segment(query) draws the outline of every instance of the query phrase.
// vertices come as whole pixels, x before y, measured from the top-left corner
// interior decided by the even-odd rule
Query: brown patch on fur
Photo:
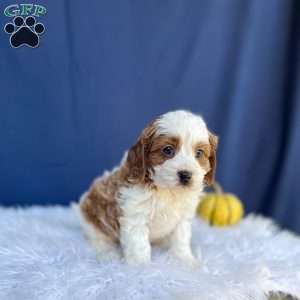
[[[205,174],[204,180],[207,185],[211,185],[214,181],[216,169],[216,162],[217,164],[216,155],[216,151],[218,143],[218,137],[212,133],[210,131],[209,134],[209,147],[210,149],[208,159],[210,167],[210,169],[206,175]]]
[[[129,149],[126,163],[129,172],[127,177],[127,181],[131,183],[145,183],[150,182],[149,174],[147,171],[148,168],[146,159],[151,148],[153,139],[156,131],[155,120],[154,120],[144,129],[139,137],[137,142]]]
[[[203,143],[197,143],[194,147],[194,153],[196,153],[197,149],[201,149],[203,151],[203,155],[202,155],[198,158],[196,158],[202,168],[208,172],[209,172],[211,167],[210,166],[210,162],[209,160],[211,148],[209,144]]]
[[[178,150],[180,145],[179,138],[175,137],[170,137],[163,135],[155,136],[156,130],[155,124],[156,118],[144,129],[137,142],[130,149],[128,153],[127,162],[129,172],[127,180],[131,183],[140,183],[147,184],[153,187],[153,183],[150,177],[150,172],[153,171],[153,167],[162,163],[169,158],[162,154],[161,149],[164,145],[172,145]]]
[[[98,229],[114,241],[118,241],[119,237],[120,224],[119,223],[119,218],[121,215],[121,211],[116,199],[117,194],[120,187],[123,186],[127,171],[125,167],[123,167],[115,171],[106,177],[101,178],[94,181],[94,182],[88,191],[84,199],[81,200],[80,204],[80,208],[87,221],[92,224]]]
[[[153,139],[151,148],[147,158],[147,163],[149,167],[153,167],[161,164],[170,158],[166,156],[162,153],[162,148],[167,145],[172,145],[175,149],[176,153],[177,153],[180,147],[180,139],[176,137],[171,137],[163,135],[161,135]]]

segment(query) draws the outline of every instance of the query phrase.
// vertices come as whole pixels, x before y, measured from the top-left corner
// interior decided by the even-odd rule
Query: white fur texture
[[[162,115],[162,117],[157,120],[156,124],[157,130],[157,134],[164,134],[172,136],[178,136],[182,138],[186,141],[195,142],[199,142],[197,141],[201,140],[208,143],[208,133],[206,124],[202,117],[191,112],[183,110],[178,110],[174,111],[171,111]]]
[[[202,262],[200,268],[192,269],[176,260],[167,252],[154,248],[152,262],[144,266],[138,267],[129,266],[121,260],[98,262],[94,252],[84,239],[77,218],[71,209],[59,207],[34,207],[26,209],[0,209],[0,300],[83,300],[141,300],[155,299],[164,300],[178,299],[191,300],[257,300],[266,298],[265,293],[272,291],[281,291],[300,297],[300,239],[287,231],[279,231],[270,220],[252,216],[248,217],[237,226],[222,229],[209,227],[198,220],[193,223],[193,244],[194,252],[198,253],[200,245],[202,249]]]
[[[197,204],[201,190],[195,190],[180,188],[149,190],[142,186],[135,185],[132,187],[126,187],[120,189],[118,200],[123,213],[120,219],[120,240],[125,258],[128,263],[137,265],[150,262],[151,258],[151,247],[150,243],[162,243],[166,246],[179,258],[189,265],[197,265],[198,263],[191,250],[191,221],[194,216]]]

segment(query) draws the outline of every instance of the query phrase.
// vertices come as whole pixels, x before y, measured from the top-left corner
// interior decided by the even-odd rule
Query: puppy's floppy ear
[[[131,147],[128,152],[127,161],[129,168],[128,182],[135,183],[142,182],[145,177],[146,170],[145,161],[145,148],[141,137],[139,139],[136,144]]]
[[[216,151],[218,143],[218,137],[212,133],[210,132],[209,131],[209,135],[210,153],[209,158],[210,168],[209,172],[205,175],[204,180],[204,181],[207,185],[211,185],[214,182],[216,169]]]
[[[139,183],[145,180],[146,173],[147,167],[148,169],[147,162],[147,157],[151,147],[152,139],[155,133],[154,120],[144,129],[137,142],[129,149],[127,157],[127,162],[129,169],[128,181],[132,183]]]

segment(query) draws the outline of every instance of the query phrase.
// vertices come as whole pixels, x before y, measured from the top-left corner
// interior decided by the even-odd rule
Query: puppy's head
[[[137,142],[128,152],[127,161],[129,172],[128,180],[133,183],[151,183],[158,187],[167,188],[177,187],[198,189],[204,183],[208,185],[213,184],[216,166],[216,151],[218,138],[208,130],[205,123],[201,117],[186,111],[179,110],[167,113],[159,117],[153,121],[144,129]]]

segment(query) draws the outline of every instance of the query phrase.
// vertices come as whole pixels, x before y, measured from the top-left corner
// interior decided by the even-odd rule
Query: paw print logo
[[[25,19],[20,16],[16,16],[11,23],[7,23],[4,27],[5,32],[11,35],[10,38],[10,43],[13,48],[17,48],[23,45],[26,45],[30,47],[34,48],[38,47],[39,43],[40,36],[44,32],[45,28],[42,23],[36,23],[34,16],[29,16]]]

